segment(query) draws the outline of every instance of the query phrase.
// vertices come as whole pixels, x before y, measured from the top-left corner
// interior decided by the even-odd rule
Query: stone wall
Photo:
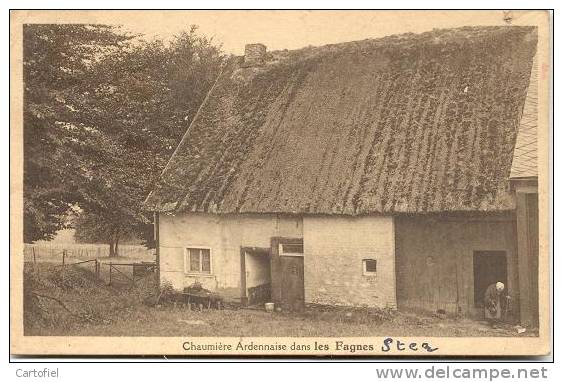
[[[241,247],[270,247],[270,238],[274,236],[281,236],[302,237],[302,221],[300,217],[294,217],[270,214],[219,215],[200,213],[185,213],[174,216],[161,214],[160,219],[160,242],[161,282],[168,282],[176,289],[182,289],[196,281],[202,283],[205,288],[223,293],[233,298],[240,297],[241,266],[240,261],[240,253]],[[185,272],[184,266],[185,250],[189,247],[205,247],[211,250],[211,274],[202,274]]]
[[[394,224],[392,217],[341,217],[317,216],[319,217],[304,217],[303,226],[304,242],[305,284],[305,299],[306,303],[379,307],[396,307],[395,286]],[[364,275],[362,263],[364,259],[377,259],[377,275]]]

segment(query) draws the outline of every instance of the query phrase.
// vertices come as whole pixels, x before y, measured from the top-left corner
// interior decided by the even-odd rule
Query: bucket
[[[273,312],[274,310],[274,303],[270,302],[266,303],[265,304],[265,308],[266,312]]]

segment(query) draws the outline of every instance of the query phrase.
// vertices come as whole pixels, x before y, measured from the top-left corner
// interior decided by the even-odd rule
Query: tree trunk
[[[114,257],[119,256],[118,248],[119,240],[119,231],[117,228],[111,236],[110,234],[111,238],[109,243],[110,247],[110,251],[109,255],[110,257]]]
[[[110,240],[109,245],[109,257],[115,257],[116,255],[115,247],[114,245],[114,241],[112,240]]]
[[[119,242],[119,236],[120,235],[116,234],[115,239],[115,246],[114,253],[115,251],[115,256],[119,256],[118,244]]]

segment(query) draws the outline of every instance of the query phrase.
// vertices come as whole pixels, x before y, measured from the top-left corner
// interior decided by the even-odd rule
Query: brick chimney
[[[245,67],[262,66],[264,63],[267,49],[265,45],[258,43],[253,44],[249,44],[245,45],[244,66]]]

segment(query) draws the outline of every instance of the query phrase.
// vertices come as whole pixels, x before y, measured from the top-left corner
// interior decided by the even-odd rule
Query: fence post
[[[33,261],[34,264],[36,264],[36,258],[35,247],[32,247]]]
[[[109,266],[109,285],[113,284],[112,283],[112,264],[110,261]]]
[[[61,277],[64,282],[65,263],[66,251],[67,250],[63,250],[62,257],[62,262]]]

